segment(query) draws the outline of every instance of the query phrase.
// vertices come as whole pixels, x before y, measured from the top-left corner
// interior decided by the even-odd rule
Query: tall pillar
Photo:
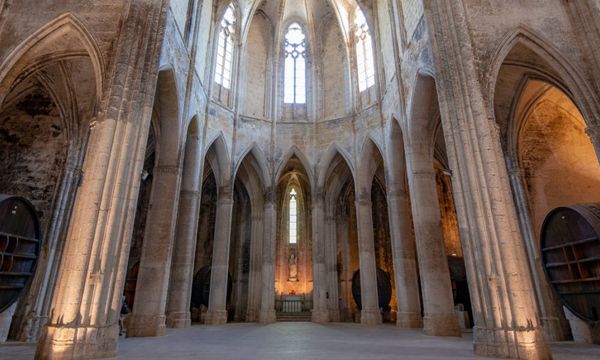
[[[461,333],[455,311],[448,264],[444,246],[444,241],[438,195],[436,191],[435,172],[433,165],[433,159],[423,156],[409,146],[407,150],[407,156],[409,172],[409,183],[413,220],[415,232],[424,311],[423,325],[425,334],[436,336],[460,336]],[[410,144],[410,140],[405,143]]]
[[[360,277],[361,291],[361,323],[367,325],[373,325],[382,323],[381,313],[378,304],[377,276],[376,269],[376,261],[374,249],[374,237],[371,194],[365,191],[361,192],[357,189],[356,202],[356,209],[359,251]]]
[[[542,267],[541,256],[532,223],[522,171],[518,166],[512,166],[509,170],[510,180],[518,211],[519,223],[524,239],[527,254],[538,306],[544,331],[550,341],[562,341],[569,340],[570,334],[569,324],[564,315],[560,301],[554,293],[545,277],[543,268]]]
[[[233,189],[229,186],[221,186],[218,192],[218,196],[216,212],[214,241],[211,270],[209,305],[207,310],[205,323],[211,325],[226,324],[228,312],[226,308],[229,270],[229,257],[231,234],[232,219],[233,199]]]
[[[193,279],[199,217],[200,213],[202,171],[201,150],[201,144],[197,134],[190,134],[187,138],[180,197],[177,218],[176,233],[172,256],[171,272],[166,311],[167,326],[174,328],[183,328],[191,326],[190,308]]]
[[[107,77],[113,80],[100,96],[106,100],[97,119],[90,119],[90,132],[83,169],[84,175],[74,204],[54,292],[53,307],[50,312],[50,317],[38,344],[36,358],[45,359],[79,359],[113,357],[117,352],[118,322],[122,290],[135,208],[152,108],[152,96],[155,92],[159,54],[162,42],[161,31],[168,1],[148,3],[135,0],[130,3],[127,16],[120,30],[121,36],[115,47],[114,66]]]
[[[421,315],[421,309],[419,293],[418,278],[415,247],[413,238],[408,197],[405,191],[399,191],[391,186],[387,196],[388,200],[388,213],[392,247],[395,284],[397,297],[397,326],[404,328],[419,328],[423,327],[423,321]]]
[[[498,131],[495,127],[493,110],[484,94],[480,67],[474,56],[476,50],[473,45],[463,1],[449,0],[440,0],[433,2],[425,2],[425,15],[432,46],[432,53],[436,71],[437,93],[450,166],[453,171],[452,180],[470,290],[472,295],[475,325],[474,330],[474,350],[480,355],[526,359],[551,359],[550,352],[537,318],[537,308],[521,235],[519,231],[516,210],[512,196]]]
[[[261,300],[259,318],[259,323],[271,323],[276,321],[275,302],[275,264],[276,242],[276,229],[277,219],[275,198],[276,198],[274,189],[268,189],[265,195],[264,212],[264,233],[262,265],[262,272],[261,277],[262,281],[261,288]]]
[[[322,192],[315,191],[312,201],[312,248],[313,270],[313,298],[312,321],[318,323],[329,322],[329,313],[327,305],[327,287],[328,279],[325,260],[326,254],[326,230],[324,204],[324,197]]]
[[[262,282],[261,278],[262,268],[262,256],[261,258],[263,239],[263,206],[260,207],[253,205],[251,217],[251,233],[250,256],[250,269],[248,289],[248,306],[246,314],[246,321],[250,322],[257,321],[259,316],[261,293],[261,286]]]
[[[161,336],[165,334],[165,313],[169,283],[178,203],[181,178],[180,167],[160,165],[153,169],[153,186],[143,244],[141,256],[136,291],[136,299],[132,313],[128,320],[127,337]]]
[[[340,322],[339,297],[338,281],[337,250],[336,217],[332,214],[327,214],[325,222],[327,231],[326,244],[326,265],[328,288],[326,295],[328,306],[329,316],[329,320],[333,322]],[[335,204],[329,211],[334,212],[337,207]]]

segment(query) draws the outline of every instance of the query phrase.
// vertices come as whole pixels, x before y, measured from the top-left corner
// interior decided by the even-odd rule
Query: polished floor
[[[429,337],[416,330],[399,329],[391,325],[368,327],[352,324],[335,324],[321,325],[310,323],[277,323],[265,326],[253,324],[231,324],[220,326],[194,326],[190,329],[169,329],[166,336],[158,338],[121,338],[118,359],[169,359],[213,359],[217,360],[236,359],[328,360],[373,359],[413,359],[417,360],[436,359],[485,359],[472,354],[471,334],[466,334],[461,338],[443,338]],[[554,360],[600,360],[600,346],[584,345],[569,343],[552,344]],[[0,346],[0,359],[32,359],[35,349],[35,345],[8,343]]]

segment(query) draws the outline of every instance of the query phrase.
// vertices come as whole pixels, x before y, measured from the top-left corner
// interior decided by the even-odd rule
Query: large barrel
[[[564,304],[576,315],[586,321],[596,322],[600,320],[600,203],[593,204],[581,204],[565,207],[556,208],[549,213],[543,224],[541,234],[541,245],[543,265],[552,285]]]
[[[19,297],[32,277],[40,250],[40,235],[39,222],[34,208],[26,199],[16,196],[0,195],[0,313],[12,305]]]

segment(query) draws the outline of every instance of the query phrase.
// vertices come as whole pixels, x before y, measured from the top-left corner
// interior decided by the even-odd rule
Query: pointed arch
[[[205,158],[213,172],[216,181],[219,186],[224,186],[231,185],[230,166],[230,158],[226,142],[223,134],[221,131],[210,144],[205,153]]]
[[[85,56],[89,58],[93,66],[96,83],[96,96],[100,97],[102,93],[104,74],[104,62],[99,48],[95,39],[82,22],[72,14],[68,12],[59,16],[33,33],[13,50],[7,57],[0,66],[0,105],[18,79],[24,79],[29,74],[53,62],[66,59]]]
[[[437,124],[440,116],[435,79],[429,75],[419,72],[416,77],[414,90],[411,99],[408,111],[409,116],[406,126],[405,140],[407,148],[414,150],[417,149],[422,152],[426,152],[431,157],[433,157],[433,148],[436,124]]]
[[[253,170],[255,176],[259,179],[263,189],[270,186],[271,184],[267,166],[266,159],[264,152],[260,149],[256,143],[252,143],[242,154],[237,162],[234,166],[233,173],[233,178],[237,177],[243,165],[246,164]]]
[[[179,99],[175,74],[172,67],[165,67],[160,70],[158,74],[155,98],[154,103],[154,111],[157,117],[157,121],[159,137],[157,139],[160,151],[158,155],[160,164],[165,165],[177,165],[181,156],[183,151],[181,144],[182,133],[179,106]]]
[[[384,166],[384,160],[381,149],[375,140],[371,136],[367,136],[364,142],[360,153],[359,154],[359,163],[355,185],[357,189],[357,195],[365,192],[370,194],[370,189],[375,175],[380,166]]]
[[[317,183],[319,188],[323,186],[327,179],[329,172],[332,167],[335,167],[340,160],[344,162],[350,172],[350,176],[354,179],[355,175],[355,170],[353,165],[348,154],[336,143],[333,143],[328,149],[321,158],[317,169],[318,173],[318,181]]]
[[[487,95],[489,108],[493,111],[494,105],[496,86],[500,73],[501,68],[505,63],[512,52],[520,46],[537,55],[535,70],[529,63],[528,72],[536,74],[543,80],[557,87],[571,97],[582,113],[589,126],[598,116],[593,116],[600,114],[600,101],[580,69],[563,55],[560,50],[536,32],[525,25],[521,24],[506,34],[494,52],[492,57],[484,72],[489,78],[487,82],[488,88],[484,90]]]
[[[278,167],[274,178],[276,183],[278,182],[283,174],[284,170],[290,159],[294,156],[299,159],[300,162],[309,179],[311,186],[312,186],[314,180],[313,177],[313,173],[308,159],[300,149],[294,144],[286,153],[283,157]]]

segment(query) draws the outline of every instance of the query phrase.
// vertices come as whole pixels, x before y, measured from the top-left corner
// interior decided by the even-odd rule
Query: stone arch
[[[166,67],[159,71],[154,104],[154,112],[156,113],[158,129],[157,140],[158,151],[157,153],[159,166],[178,166],[182,154],[181,141],[182,126],[180,117],[179,104],[179,97],[177,89],[177,80],[174,72],[171,67]]]
[[[93,66],[96,83],[96,96],[99,97],[102,93],[104,74],[104,65],[102,56],[96,41],[82,22],[71,13],[65,13],[42,27],[26,39],[12,51],[0,66],[0,104],[3,103],[4,98],[20,79],[24,79],[28,75],[53,62],[71,58],[85,56],[89,58]]]
[[[269,173],[267,166],[266,158],[263,151],[258,147],[256,143],[254,143],[245,150],[237,163],[234,167],[232,178],[236,178],[238,175],[242,167],[246,167],[246,171],[251,170],[258,179],[263,192],[265,187],[269,187],[271,184]]]
[[[219,187],[231,185],[231,169],[229,153],[223,133],[221,131],[210,144],[205,152],[205,158],[207,162],[212,170]]]
[[[357,196],[361,196],[360,194],[364,192],[370,195],[370,188],[376,173],[380,167],[384,165],[383,153],[375,140],[371,137],[367,137],[363,145],[359,157],[359,164],[356,177]]]
[[[276,184],[280,181],[286,166],[292,157],[296,157],[300,162],[308,178],[309,185],[313,186],[313,175],[309,160],[305,155],[298,147],[294,145],[289,149],[283,157],[276,171],[275,176]]]
[[[539,77],[559,88],[574,100],[586,120],[588,127],[598,123],[593,120],[599,118],[600,108],[600,101],[580,69],[566,58],[561,52],[542,36],[538,34],[533,30],[524,25],[521,25],[506,34],[496,49],[490,61],[485,68],[488,75],[487,88],[484,92],[487,96],[489,109],[494,109],[496,89],[501,69],[512,53],[519,50],[528,52],[528,71],[531,77]],[[519,61],[513,61],[517,66]],[[534,70],[531,65],[533,59]]]
[[[319,162],[319,166],[317,168],[318,176],[318,180],[317,185],[319,188],[324,186],[331,168],[337,165],[340,160],[344,162],[348,168],[350,172],[350,176],[354,179],[355,175],[355,171],[349,155],[337,144],[332,144],[325,153],[324,153]]]

